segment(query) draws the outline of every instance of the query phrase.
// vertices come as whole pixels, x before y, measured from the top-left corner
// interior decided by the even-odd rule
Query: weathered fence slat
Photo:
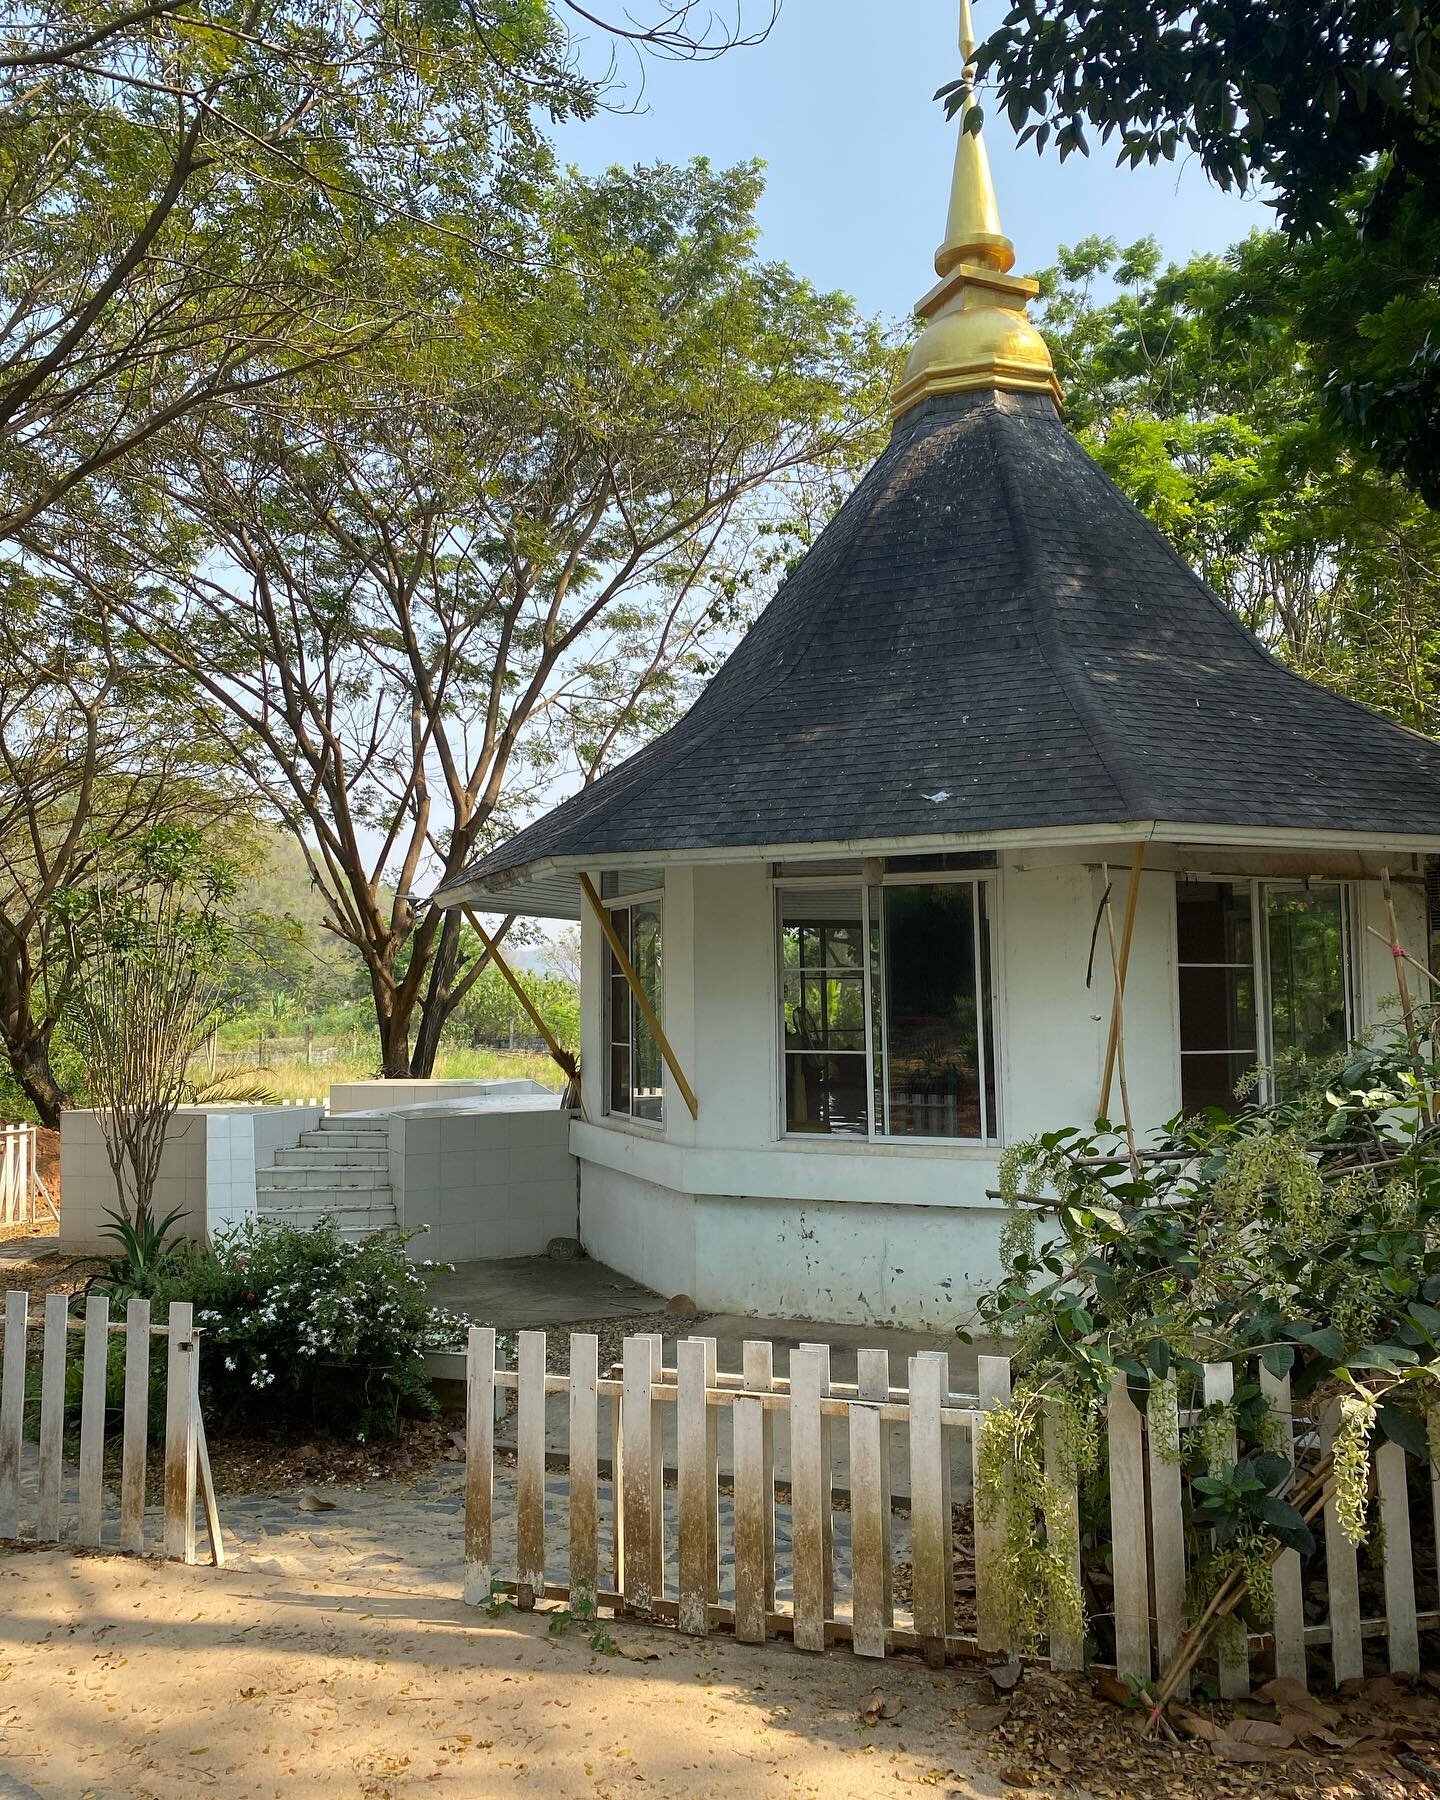
[[[707,1404],[705,1424],[705,1453],[708,1472],[705,1503],[707,1540],[707,1601],[711,1604],[718,1603],[720,1591],[720,1534],[718,1476],[719,1458],[719,1418],[717,1409]],[[708,1391],[719,1387],[718,1344],[714,1338],[699,1338],[704,1350],[705,1387]]]
[[[1046,1515],[1046,1533],[1066,1542],[1069,1547],[1068,1566],[1076,1591],[1080,1590],[1081,1570],[1079,1523],[1079,1497],[1074,1470],[1062,1452],[1054,1410],[1047,1409],[1044,1424],[1044,1453],[1046,1472],[1061,1501],[1056,1516]],[[1051,1615],[1048,1626],[1049,1656],[1052,1667],[1058,1670],[1078,1670],[1084,1667],[1084,1632],[1071,1617]]]
[[[924,1352],[909,1359],[909,1433],[913,1591],[915,1628],[927,1663],[943,1663],[947,1621],[947,1597],[951,1589],[953,1560],[951,1516],[945,1504],[945,1468],[947,1457],[941,1414],[948,1390],[948,1360]]]
[[[1186,1581],[1184,1527],[1177,1394],[1172,1384],[1153,1388],[1149,1396],[1145,1430],[1150,1518],[1150,1547],[1155,1620],[1157,1665],[1162,1672],[1172,1660],[1183,1634]],[[1188,1675],[1176,1691],[1184,1698],[1190,1691]]]
[[[889,1620],[884,1579],[889,1562],[885,1542],[885,1521],[889,1505],[882,1478],[882,1438],[885,1428],[877,1409],[858,1401],[849,1408],[849,1455],[852,1528],[852,1647],[858,1656],[882,1658],[886,1655]]]
[[[149,1395],[151,1360],[151,1305],[149,1299],[134,1297],[127,1302],[126,1317],[120,1537],[122,1549],[133,1554],[143,1554],[145,1545],[144,1515],[149,1423]]]
[[[1275,1664],[1277,1675],[1307,1683],[1302,1565],[1298,1551],[1286,1549],[1273,1567]],[[1261,1365],[1259,1379],[1261,1390],[1277,1423],[1277,1448],[1288,1462],[1294,1459],[1294,1434],[1290,1376],[1277,1376]]]
[[[829,1349],[802,1345],[790,1357],[790,1436],[794,1618],[794,1643],[800,1650],[823,1651],[827,1642],[826,1623],[829,1610],[828,1551],[831,1504],[828,1444],[820,1403],[829,1386]]]
[[[635,1335],[623,1341],[623,1371],[624,1393],[621,1418],[623,1446],[623,1489],[619,1498],[624,1534],[623,1590],[627,1608],[645,1616],[662,1593],[654,1551],[653,1491],[653,1432],[651,1394],[656,1360],[652,1337]]]
[[[79,1451],[79,1510],[77,1540],[83,1546],[98,1547],[101,1541],[106,1395],[109,1343],[109,1298],[94,1293],[87,1298],[83,1354],[80,1446]]]
[[[1405,1453],[1401,1446],[1388,1440],[1378,1444],[1375,1455],[1381,1529],[1383,1534],[1383,1565],[1389,1664],[1392,1673],[1418,1674],[1420,1666],[1413,1555]]]
[[[1437,1552],[1437,1565],[1440,1565],[1440,1406],[1434,1406],[1429,1414],[1428,1437],[1430,1456],[1430,1476],[1433,1526]],[[1437,1567],[1437,1592],[1433,1597],[1440,1605],[1440,1567]]]
[[[528,1330],[518,1333],[518,1353],[516,1512],[518,1607],[530,1610],[545,1591],[545,1525],[546,1333]]]
[[[0,1538],[15,1538],[19,1531],[20,1476],[22,1453],[29,1297],[27,1292],[10,1291],[6,1294],[3,1379],[0,1383]]]
[[[61,1534],[61,1503],[63,1479],[63,1416],[68,1328],[66,1296],[48,1295],[45,1302],[42,1359],[42,1385],[39,1430],[39,1484],[37,1536],[43,1541],[59,1541]]]
[[[190,1302],[171,1301],[167,1316],[168,1338],[164,1496],[164,1552],[169,1559],[193,1563],[196,1555],[195,1507],[197,1474],[194,1420],[198,1410],[197,1370],[193,1337],[193,1306]]]
[[[976,1582],[977,1639],[980,1650],[993,1653],[1011,1648],[996,1572],[1003,1549],[1006,1524],[1003,1504],[982,1507],[980,1469],[983,1422],[980,1413],[1009,1405],[1011,1397],[1009,1358],[982,1356],[978,1360],[977,1386],[980,1409],[973,1421],[971,1434]]]
[[[760,1397],[737,1396],[732,1409],[734,1492],[735,1599],[735,1631],[739,1642],[764,1643],[773,1581],[773,1542],[766,1523],[773,1520],[773,1467],[765,1457],[765,1435],[769,1420]]]
[[[888,1631],[893,1624],[893,1556],[890,1430],[888,1422],[882,1418],[879,1422],[879,1483],[881,1538],[880,1555],[883,1567],[882,1598],[883,1627]],[[890,1398],[890,1358],[888,1350],[858,1349],[857,1354],[857,1399],[887,1405]]]
[[[471,1326],[467,1335],[467,1448],[464,1523],[464,1601],[470,1605],[483,1604],[490,1600],[495,1574],[493,1555],[493,1485],[496,1331],[490,1327]]]
[[[681,1632],[704,1637],[709,1631],[709,1603],[714,1565],[714,1539],[710,1525],[710,1513],[716,1493],[716,1471],[707,1454],[711,1438],[707,1392],[708,1357],[706,1343],[692,1338],[677,1345],[677,1398],[678,1625]]]
[[[664,1550],[664,1401],[655,1395],[652,1387],[650,1411],[650,1553],[653,1576],[652,1596],[655,1601],[664,1600],[666,1591],[666,1570]],[[660,1382],[663,1365],[663,1336],[659,1333],[647,1334],[651,1345],[653,1381]]]
[[[1364,1676],[1357,1552],[1341,1526],[1336,1499],[1332,1496],[1324,1507],[1324,1528],[1333,1674],[1336,1683]],[[1339,1402],[1331,1401],[1321,1414],[1321,1454],[1330,1456],[1339,1419]]]
[[[1147,1682],[1151,1674],[1150,1623],[1142,1416],[1131,1398],[1125,1377],[1119,1376],[1112,1382],[1107,1406],[1112,1564],[1114,1579],[1114,1621],[1117,1673]]]
[[[1249,1657],[1248,1646],[1243,1635],[1222,1633],[1218,1641],[1217,1654],[1220,1694],[1225,1698],[1243,1697],[1250,1691]],[[1230,1405],[1234,1394],[1234,1367],[1228,1364],[1205,1364],[1203,1390],[1206,1404]],[[1233,1430],[1219,1452],[1220,1459],[1233,1464],[1237,1459],[1238,1447]]]
[[[772,1412],[762,1408],[759,1453],[759,1474],[761,1522],[763,1537],[763,1611],[768,1617],[775,1609],[774,1425]],[[745,1392],[759,1394],[771,1393],[774,1388],[773,1345],[767,1340],[746,1340],[742,1347],[742,1376]]]
[[[569,1434],[570,1590],[573,1604],[584,1610],[595,1606],[599,1590],[598,1525],[598,1336],[584,1333],[570,1335]]]

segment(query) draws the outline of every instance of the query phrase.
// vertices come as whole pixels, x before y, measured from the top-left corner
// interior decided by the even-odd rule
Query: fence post
[[[943,1354],[923,1353],[909,1358],[909,1431],[914,1622],[922,1653],[930,1667],[944,1666],[948,1604],[952,1587],[953,1536],[950,1512],[945,1503],[945,1450],[941,1411],[948,1391],[948,1360]]]
[[[109,1299],[106,1295],[91,1294],[86,1301],[79,1465],[78,1543],[88,1547],[98,1547],[101,1542],[105,1417],[109,1340]]]
[[[39,1435],[39,1493],[37,1538],[58,1543],[61,1535],[61,1504],[63,1480],[63,1417],[67,1351],[67,1301],[64,1295],[48,1295],[45,1302],[42,1360],[42,1384]]]
[[[151,1302],[135,1296],[127,1302],[126,1319],[120,1539],[122,1549],[133,1554],[143,1554],[146,1471],[149,1423],[148,1416],[151,1360]]]
[[[623,1594],[626,1608],[644,1616],[651,1613],[658,1586],[654,1552],[652,1387],[655,1379],[655,1352],[651,1336],[627,1337],[623,1343],[623,1399],[621,1423],[623,1450],[623,1490],[620,1496],[624,1549]]]
[[[527,1329],[518,1334],[517,1463],[516,1495],[517,1607],[530,1611],[545,1592],[545,1514],[546,1372],[546,1333]]]
[[[570,1335],[569,1412],[570,1591],[572,1608],[586,1610],[596,1605],[599,1589],[598,1543],[598,1336],[583,1333]]]
[[[1340,1522],[1336,1500],[1333,1494],[1324,1507],[1324,1530],[1333,1676],[1337,1685],[1346,1679],[1363,1677],[1364,1669],[1359,1590],[1357,1549],[1346,1536]],[[1331,1401],[1321,1410],[1321,1455],[1330,1457],[1339,1421],[1339,1401]]]
[[[1244,1697],[1250,1689],[1248,1644],[1242,1636],[1238,1644],[1222,1630],[1217,1647],[1220,1694],[1224,1698]],[[1207,1404],[1229,1405],[1234,1395],[1234,1369],[1232,1364],[1204,1364],[1204,1399]],[[1233,1430],[1219,1453],[1221,1460],[1235,1463],[1238,1455],[1238,1444]]]
[[[1068,1560],[1069,1572],[1078,1591],[1081,1580],[1078,1489],[1074,1467],[1066,1465],[1061,1449],[1054,1412],[1047,1406],[1044,1423],[1044,1454],[1047,1476],[1060,1495],[1059,1507],[1053,1520],[1047,1513],[1046,1532],[1065,1537],[1072,1547]],[[1084,1667],[1084,1644],[1083,1627],[1077,1632],[1072,1621],[1052,1616],[1048,1626],[1050,1664],[1054,1670],[1078,1670]]]
[[[464,1538],[464,1603],[471,1605],[485,1604],[491,1598],[493,1578],[493,1462],[495,1405],[496,1332],[492,1327],[470,1326],[467,1345],[467,1394]]]
[[[1002,1552],[1005,1532],[1005,1510],[1002,1501],[988,1522],[982,1515],[980,1468],[982,1412],[1006,1406],[1012,1397],[1009,1357],[980,1356],[978,1360],[977,1388],[980,1407],[972,1420],[972,1445],[977,1638],[981,1651],[996,1652],[1009,1649],[1009,1634],[1004,1623],[996,1577],[996,1567]]]
[[[889,1620],[885,1603],[885,1576],[889,1560],[885,1542],[884,1487],[882,1476],[882,1435],[885,1429],[877,1407],[858,1399],[849,1407],[853,1649],[857,1656],[884,1658]]]
[[[882,1604],[884,1625],[887,1630],[893,1625],[893,1569],[891,1461],[889,1424],[881,1420],[879,1426],[880,1463],[879,1476],[883,1566]],[[890,1356],[888,1350],[857,1350],[857,1392],[860,1399],[883,1405],[888,1404],[890,1396]]]
[[[1150,1548],[1155,1611],[1157,1667],[1162,1673],[1172,1661],[1183,1637],[1186,1578],[1182,1478],[1179,1450],[1178,1396],[1173,1384],[1151,1386],[1145,1425],[1150,1515]],[[1188,1673],[1175,1690],[1183,1699],[1191,1691]],[[1162,1454],[1162,1445],[1175,1447],[1169,1456]]]
[[[797,1649],[824,1651],[830,1594],[831,1474],[828,1435],[819,1405],[829,1386],[829,1347],[805,1345],[792,1352],[790,1360],[790,1426],[794,1640]]]
[[[1307,1683],[1302,1567],[1298,1551],[1286,1548],[1273,1566],[1275,1665],[1277,1675]],[[1262,1365],[1259,1376],[1261,1391],[1279,1428],[1276,1442],[1286,1461],[1294,1464],[1293,1400],[1289,1375],[1277,1377]]]
[[[1148,1562],[1146,1544],[1145,1489],[1141,1415],[1131,1399],[1123,1374],[1112,1381],[1107,1412],[1109,1455],[1111,1530],[1114,1583],[1114,1621],[1118,1675],[1148,1681],[1151,1674]]]
[[[19,1502],[29,1302],[28,1291],[11,1291],[6,1294],[3,1380],[0,1384],[0,1538],[16,1538],[19,1532]]]
[[[198,1406],[197,1359],[193,1334],[193,1306],[190,1302],[171,1301],[167,1318],[168,1337],[164,1503],[164,1550],[168,1559],[194,1563],[196,1551],[195,1511],[196,1491],[196,1440],[193,1419]]]
[[[762,1406],[760,1411],[759,1462],[759,1485],[762,1493],[761,1522],[763,1533],[763,1591],[760,1604],[763,1615],[773,1614],[775,1608],[774,1413]],[[773,1345],[767,1340],[746,1340],[742,1348],[742,1367],[745,1392],[755,1394],[766,1394],[774,1391]]]
[[[687,1339],[677,1344],[677,1390],[676,1413],[678,1541],[678,1626],[682,1632],[703,1637],[709,1633],[708,1603],[714,1565],[713,1539],[708,1520],[716,1491],[716,1468],[708,1458],[707,1347],[703,1340]]]
[[[1401,1446],[1387,1439],[1379,1443],[1375,1453],[1381,1526],[1384,1547],[1383,1566],[1389,1663],[1392,1673],[1418,1674],[1420,1666],[1412,1542],[1405,1452]]]

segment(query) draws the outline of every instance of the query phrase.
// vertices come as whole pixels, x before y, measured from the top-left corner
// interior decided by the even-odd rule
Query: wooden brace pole
[[[1146,853],[1146,842],[1142,839],[1135,844],[1125,915],[1121,935],[1116,973],[1116,989],[1113,1003],[1098,1116],[1108,1117],[1111,1091],[1114,1077],[1121,1030],[1121,1012]]]
[[[462,908],[463,915],[485,951],[509,986],[544,1042],[553,1060],[572,1081],[578,1079],[578,1062],[558,1041],[545,1023],[538,1010],[500,951],[497,940],[491,938],[470,908]]]
[[[1406,954],[1400,939],[1389,867],[1382,870],[1381,883],[1383,900],[1385,905],[1401,1013],[1418,1085],[1421,1116],[1427,1124],[1431,1122],[1431,1109],[1424,1085],[1424,1061],[1420,1036],[1405,974]]]
[[[628,955],[616,932],[605,907],[589,876],[582,871],[578,877],[581,888],[598,921],[617,964],[669,1070],[679,1087],[693,1118],[698,1119],[698,1103],[693,1090],[679,1065],[650,999],[645,993]]]

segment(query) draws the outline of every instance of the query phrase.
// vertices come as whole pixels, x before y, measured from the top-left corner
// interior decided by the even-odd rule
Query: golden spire
[[[1003,232],[987,152],[979,131],[965,129],[973,105],[975,37],[969,0],[960,0],[960,47],[968,90],[960,110],[960,125],[945,238],[934,259],[939,282],[917,305],[917,315],[927,322],[910,356],[893,401],[896,416],[931,395],[985,388],[1048,392],[1059,405],[1060,390],[1047,346],[1026,313],[1026,302],[1038,293],[1038,284],[1009,274],[1015,260],[1014,244]]]

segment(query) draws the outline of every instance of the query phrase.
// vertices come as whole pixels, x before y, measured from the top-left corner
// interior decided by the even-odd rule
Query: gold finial
[[[965,128],[974,105],[976,39],[969,0],[960,0],[959,42],[967,91],[962,107],[945,239],[934,257],[939,283],[918,305],[917,312],[926,322],[895,396],[896,414],[931,394],[989,387],[1050,392],[1058,405],[1061,394],[1047,347],[1026,314],[1025,303],[1039,291],[1036,283],[1009,275],[1016,259],[1013,243],[1003,232],[987,152],[979,131]]]

